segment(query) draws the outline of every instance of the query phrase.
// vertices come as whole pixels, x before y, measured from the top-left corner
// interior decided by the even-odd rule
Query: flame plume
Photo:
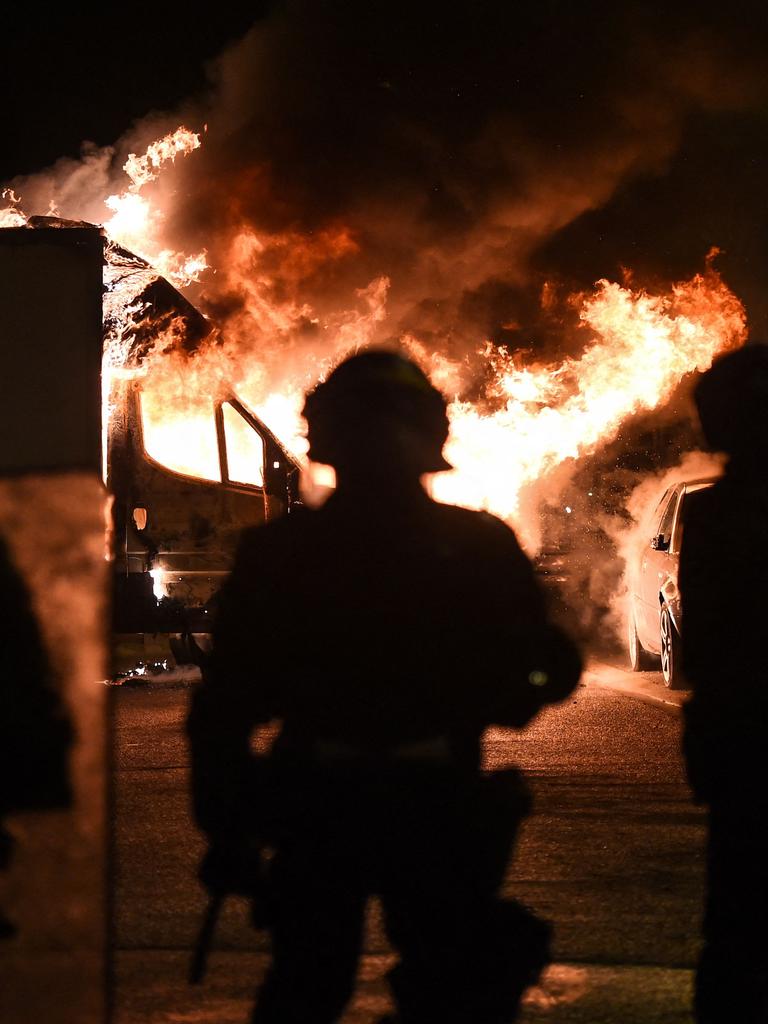
[[[178,156],[187,156],[201,146],[200,136],[181,126],[172,133],[150,144],[142,155],[130,153],[122,168],[132,183],[123,191],[109,196],[103,202],[114,214],[103,226],[111,239],[147,258],[159,272],[178,287],[186,287],[199,279],[200,275],[208,267],[205,250],[189,256],[160,246],[156,239],[158,224],[162,219],[162,212],[147,198],[140,194],[146,185],[157,180],[165,163],[174,162]]]
[[[601,280],[594,295],[583,297],[579,320],[590,335],[582,356],[545,366],[522,367],[507,350],[484,350],[494,370],[488,391],[503,398],[501,409],[487,415],[473,405],[456,399],[450,407],[451,435],[446,454],[457,470],[436,480],[433,493],[441,499],[491,510],[504,518],[518,522],[521,492],[559,467],[564,460],[578,458],[614,438],[623,422],[636,412],[655,409],[668,399],[685,374],[708,368],[716,354],[744,342],[747,334],[744,308],[711,266],[706,273],[672,286],[669,293],[655,296]]]

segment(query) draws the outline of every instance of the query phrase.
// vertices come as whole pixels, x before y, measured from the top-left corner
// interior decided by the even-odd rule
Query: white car
[[[680,668],[680,644],[682,613],[677,578],[686,499],[693,492],[712,486],[716,477],[676,483],[665,491],[654,512],[652,534],[635,564],[630,567],[629,582],[628,637],[629,660],[633,671],[659,668],[659,659],[665,685],[671,689],[682,688],[684,684]]]

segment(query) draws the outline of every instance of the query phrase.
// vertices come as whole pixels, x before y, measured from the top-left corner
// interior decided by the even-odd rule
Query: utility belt
[[[271,846],[296,837],[307,842],[320,833],[338,838],[348,832],[352,843],[357,833],[375,831],[377,821],[404,821],[426,815],[477,836],[479,842],[500,851],[503,857],[520,824],[530,811],[531,794],[521,773],[512,767],[489,772],[480,769],[470,751],[457,750],[452,737],[439,736],[377,749],[328,737],[313,737],[307,742],[274,747],[269,757],[254,760],[254,772],[243,809],[248,819],[247,830]]]
[[[294,747],[285,748],[260,764],[263,772],[258,778],[258,788],[278,818],[304,819],[313,806],[322,816],[331,805],[342,806],[349,799],[357,807],[357,801],[380,798],[398,803],[435,799],[473,817],[487,821],[522,820],[531,810],[530,788],[519,770],[512,766],[492,771],[483,771],[470,751],[458,751],[451,737],[439,736],[385,747],[370,747],[330,738],[314,738],[300,750]]]

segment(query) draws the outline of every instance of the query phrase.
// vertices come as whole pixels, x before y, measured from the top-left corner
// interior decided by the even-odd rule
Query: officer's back
[[[269,870],[274,960],[253,1021],[310,1020],[322,1024],[339,1019],[354,982],[367,897],[380,895],[388,934],[401,959],[390,980],[402,1021],[492,1022],[513,1017],[523,989],[534,980],[546,959],[548,929],[517,905],[499,900],[498,892],[518,824],[528,808],[517,773],[485,780],[478,770],[481,732],[491,723],[524,725],[545,702],[562,699],[578,682],[580,659],[569,641],[550,625],[531,568],[510,529],[492,516],[435,503],[422,489],[421,476],[450,468],[441,455],[448,428],[445,401],[416,366],[390,352],[367,352],[344,363],[306,399],[310,456],[337,469],[338,489],[320,510],[300,512],[245,534],[220,602],[212,657],[189,718],[196,814],[223,866],[250,833],[274,848]],[[269,760],[253,760],[249,743],[254,726],[274,719],[282,723]]]
[[[711,488],[694,494],[687,513],[680,559],[680,586],[683,610],[683,667],[693,692],[685,708],[684,748],[689,779],[696,799],[708,807],[706,908],[703,923],[703,943],[696,974],[695,1013],[698,1024],[763,1024],[768,1018],[768,942],[766,938],[768,830],[764,793],[768,754],[768,676],[765,665],[764,625],[768,562],[765,539],[768,517],[768,348],[758,343],[720,357],[698,383],[694,394],[706,439],[712,448],[728,455],[724,476]]]
[[[369,749],[455,731],[478,734],[486,723],[483,702],[494,687],[509,685],[518,653],[515,647],[542,618],[542,601],[530,568],[511,531],[494,518],[435,503],[417,486],[408,491],[343,489],[318,511],[300,513],[267,527],[254,530],[243,539],[234,576],[221,603],[222,628],[261,638],[253,654],[254,683],[266,705],[273,698],[275,713],[284,719],[287,738],[343,738]],[[215,672],[232,673],[232,666],[214,666]]]

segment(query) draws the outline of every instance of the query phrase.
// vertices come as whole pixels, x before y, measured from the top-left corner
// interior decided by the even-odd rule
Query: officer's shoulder
[[[241,532],[238,545],[238,558],[245,558],[256,557],[267,552],[272,552],[292,542],[294,537],[304,532],[313,517],[313,513],[305,509],[301,509],[263,524],[246,528]]]
[[[435,517],[442,520],[447,529],[454,531],[477,543],[481,543],[519,548],[514,531],[501,519],[489,512],[473,510],[458,506],[434,502]]]

